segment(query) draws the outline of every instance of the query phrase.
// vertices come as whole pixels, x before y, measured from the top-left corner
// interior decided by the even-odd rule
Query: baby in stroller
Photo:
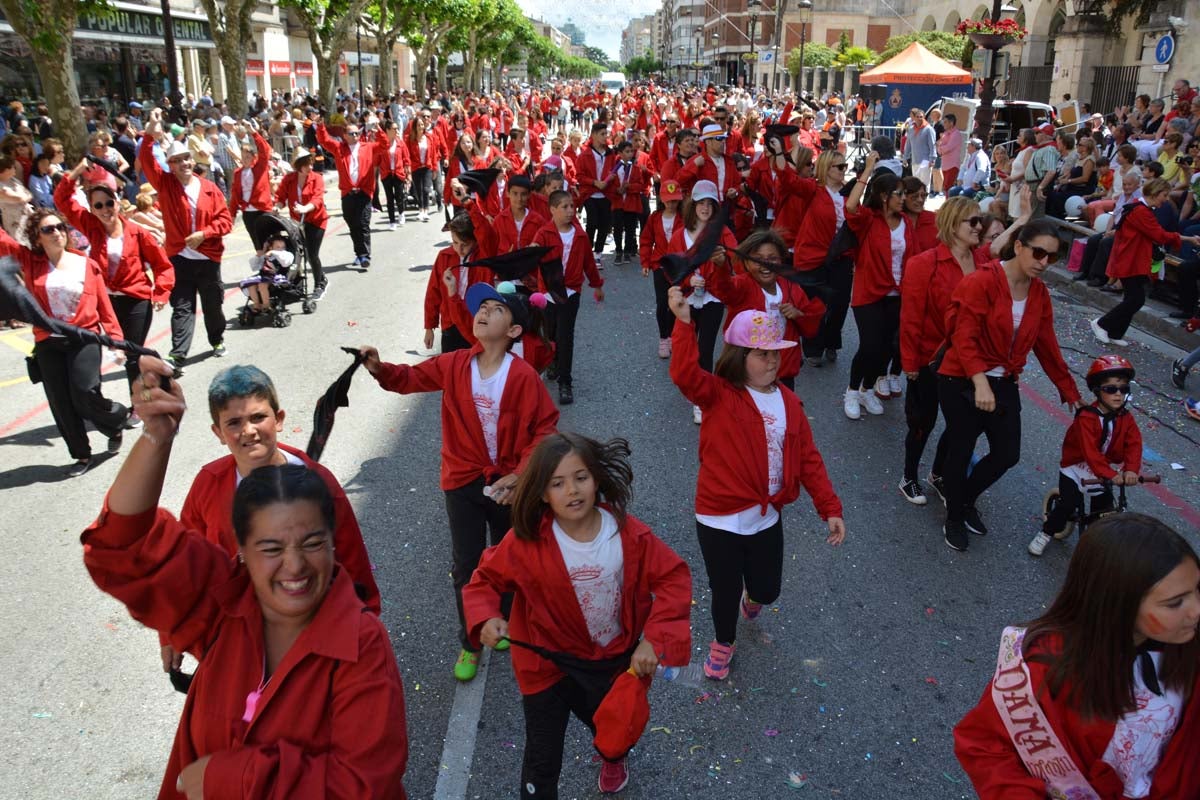
[[[280,230],[270,234],[264,245],[264,251],[249,258],[252,275],[239,283],[240,287],[250,300],[249,308],[252,314],[267,312],[271,310],[271,286],[287,286],[290,281],[289,272],[296,258],[288,248],[288,237],[286,231]]]

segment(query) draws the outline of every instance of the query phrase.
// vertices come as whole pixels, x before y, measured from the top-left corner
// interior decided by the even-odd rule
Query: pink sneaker
[[[728,677],[730,666],[735,650],[735,644],[724,645],[715,640],[710,643],[709,654],[703,665],[704,673],[708,678],[716,680],[723,680]]]
[[[759,616],[763,608],[763,604],[754,602],[750,600],[748,595],[744,589],[740,605],[741,616],[748,621],[753,621]]]
[[[668,338],[664,339],[660,339],[658,346],[658,357],[661,359],[665,359],[670,358],[672,351],[672,346],[671,339]]]
[[[621,791],[628,784],[629,774],[626,765],[626,758],[614,762],[602,761],[598,782],[598,787],[601,793],[609,794]]]

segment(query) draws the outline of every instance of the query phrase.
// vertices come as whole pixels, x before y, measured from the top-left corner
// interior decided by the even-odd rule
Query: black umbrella
[[[457,180],[470,192],[480,196],[486,195],[502,171],[493,167],[486,169],[476,169],[463,171],[457,176]]]
[[[728,221],[727,210],[723,204],[716,216],[707,223],[703,232],[690,251],[665,255],[661,258],[660,266],[671,285],[679,286],[693,272],[710,259],[718,244]]]
[[[356,348],[341,347],[341,351],[353,355],[353,362],[326,391],[317,402],[313,415],[313,428],[305,453],[315,461],[319,461],[334,425],[334,420],[338,407],[349,407],[348,392],[353,375],[362,363],[362,355]]]
[[[787,138],[794,135],[800,131],[798,126],[787,124],[771,124],[764,129],[764,141],[768,153],[778,155],[786,153],[788,149],[787,144]]]
[[[492,270],[496,277],[501,280],[519,281],[537,269],[552,248],[542,246],[529,246],[507,253],[465,262],[460,266],[467,267],[485,267]]]

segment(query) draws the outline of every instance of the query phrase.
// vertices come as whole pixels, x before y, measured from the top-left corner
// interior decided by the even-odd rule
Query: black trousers
[[[1044,533],[1051,535],[1061,532],[1072,513],[1083,510],[1084,495],[1073,479],[1059,472],[1059,502],[1047,517],[1042,528]],[[1091,496],[1091,514],[1111,510],[1114,506],[1114,498],[1111,488],[1106,488],[1104,492]]]
[[[557,800],[559,778],[561,772],[566,730],[571,712],[594,733],[593,716],[603,698],[601,694],[589,691],[573,677],[566,676],[547,690],[522,697],[525,720],[526,737],[521,775],[521,800]]]
[[[1010,379],[989,377],[988,381],[996,400],[996,409],[992,412],[984,412],[975,407],[973,385],[971,380],[938,375],[939,402],[946,424],[944,438],[947,444],[942,475],[945,485],[948,519],[961,521],[966,508],[973,505],[982,494],[1020,460],[1021,404],[1018,384]],[[981,434],[987,437],[989,451],[967,475],[976,442]]]
[[[179,360],[185,359],[191,347],[195,324],[196,300],[198,293],[209,344],[215,346],[223,341],[226,324],[222,309],[224,291],[220,271],[220,264],[216,261],[189,259],[177,255],[170,258],[175,274],[175,284],[170,295],[172,340],[171,355]]]
[[[356,190],[342,196],[342,213],[350,232],[356,257],[370,257],[370,232],[369,228],[371,211],[370,198],[366,193]]]
[[[256,251],[262,250],[264,243],[256,232],[258,220],[264,216],[264,212],[252,209],[245,209],[242,213],[243,222],[252,243]]]
[[[1148,276],[1133,276],[1122,278],[1123,295],[1122,300],[1099,320],[1098,324],[1112,339],[1123,339],[1136,312],[1141,309],[1145,302],[1150,279]]]
[[[607,197],[587,198],[584,203],[586,218],[585,230],[594,252],[598,254],[602,253],[605,242],[610,232],[612,221],[611,204]]]
[[[668,293],[670,286],[669,281],[661,270],[654,270],[652,274],[655,296],[655,315],[660,339],[669,339],[672,333],[675,318],[668,305]]]
[[[440,344],[442,354],[464,349],[470,349],[471,345],[465,338],[456,326],[451,326],[442,330]]]
[[[462,590],[470,580],[486,547],[498,544],[511,526],[510,507],[499,505],[482,494],[486,479],[481,477],[465,486],[445,491],[445,502],[449,524],[452,548],[452,567],[451,574],[457,608],[461,646],[465,649],[471,649],[466,628],[462,597]],[[505,605],[511,605],[510,597]]]
[[[84,421],[89,421],[108,438],[119,436],[130,411],[123,405],[108,399],[102,393],[100,373],[102,354],[99,344],[74,345],[64,342],[47,340],[35,344],[34,355],[42,375],[42,385],[56,425],[74,460],[88,459],[92,454]]]
[[[1200,260],[1193,258],[1182,261],[1177,271],[1177,289],[1180,309],[1195,316],[1200,302],[1200,286],[1197,281],[1200,277]]]
[[[895,340],[899,333],[900,301],[899,296],[888,296],[869,304],[855,307],[853,311],[859,334],[859,347],[851,363],[849,389],[872,389],[877,378],[885,372],[893,354]]]
[[[840,350],[842,346],[842,332],[848,312],[853,280],[853,267],[851,263],[842,262],[831,265],[827,275],[827,283],[820,295],[827,307],[816,336],[803,339],[802,344],[804,355],[812,357],[821,356],[825,350]]]
[[[1115,237],[1106,237],[1102,234],[1093,234],[1087,238],[1080,270],[1081,274],[1086,275],[1088,279],[1104,279],[1109,257]]]
[[[576,293],[570,297],[565,304],[552,303],[547,305],[546,310],[548,317],[548,330],[553,333],[550,338],[556,344],[556,361],[557,381],[560,387],[573,387],[572,369],[575,328],[582,293]]]
[[[416,199],[421,210],[426,211],[430,206],[432,202],[434,189],[433,186],[433,169],[426,167],[422,167],[414,170],[413,175],[413,183]]]
[[[905,398],[905,411],[907,426],[905,441],[905,456],[904,479],[915,480],[918,476],[920,460],[928,440],[936,424],[938,413],[938,388],[937,375],[930,366],[924,366],[919,370],[917,381],[908,380]],[[947,448],[947,437],[943,434],[937,445],[931,474],[941,477]]]
[[[743,587],[752,602],[767,604],[774,603],[781,591],[783,552],[782,517],[772,526],[753,535],[743,535],[721,530],[696,522],[697,534],[705,565],[711,594],[711,611],[716,641],[731,645],[736,639],[736,629]]]
[[[402,219],[404,215],[405,199],[404,181],[396,175],[389,175],[381,179],[386,197],[389,222],[393,224],[397,222],[397,206]]]
[[[303,226],[307,258],[315,286],[324,286],[326,281],[320,256],[320,251],[325,233],[325,228],[305,222]]]
[[[120,294],[111,294],[109,298],[115,314],[122,330],[125,340],[140,345],[144,345],[151,326],[153,310],[151,301]],[[130,387],[140,373],[137,357],[131,356],[126,360],[125,369]]]
[[[613,213],[614,240],[617,253],[632,256],[638,252],[637,229],[639,218],[639,213],[617,209]]]
[[[691,314],[697,333],[699,356],[698,360],[701,368],[705,371],[711,373],[713,369],[715,343],[720,332],[725,309],[724,303],[714,302],[705,304],[699,308],[691,308]]]

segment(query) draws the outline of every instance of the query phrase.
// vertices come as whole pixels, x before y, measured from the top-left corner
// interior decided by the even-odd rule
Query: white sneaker
[[[1099,317],[1089,322],[1092,331],[1095,338],[1102,343],[1107,344],[1111,341],[1109,336],[1105,330],[1099,325]]]
[[[902,396],[904,387],[901,375],[888,375],[888,381],[890,390],[892,397],[898,397]]]
[[[882,376],[876,379],[874,387],[874,394],[880,399],[889,399],[891,395],[890,384],[886,376]]]
[[[1109,344],[1110,344],[1122,347],[1128,347],[1130,344],[1128,340],[1122,339],[1111,339],[1110,337]]]
[[[399,216],[398,220],[398,224],[399,226],[403,226],[405,224],[406,220],[405,216],[402,212]]]
[[[852,420],[859,420],[861,417],[861,395],[859,391],[852,389],[847,389],[844,396],[843,408],[846,416]]]
[[[862,404],[870,415],[881,415],[885,412],[883,406],[873,389],[868,389],[860,393]]]
[[[702,423],[702,411],[699,406],[693,405],[693,422],[698,425]]]
[[[1039,532],[1030,542],[1027,547],[1028,552],[1034,556],[1041,556],[1047,545],[1051,540],[1051,536],[1043,532]]]
[[[418,214],[418,220],[422,222],[428,222],[429,218],[428,214],[424,210]]]
[[[395,231],[397,228],[397,223],[393,222],[388,224],[390,225],[389,226],[388,230],[391,231]]]

